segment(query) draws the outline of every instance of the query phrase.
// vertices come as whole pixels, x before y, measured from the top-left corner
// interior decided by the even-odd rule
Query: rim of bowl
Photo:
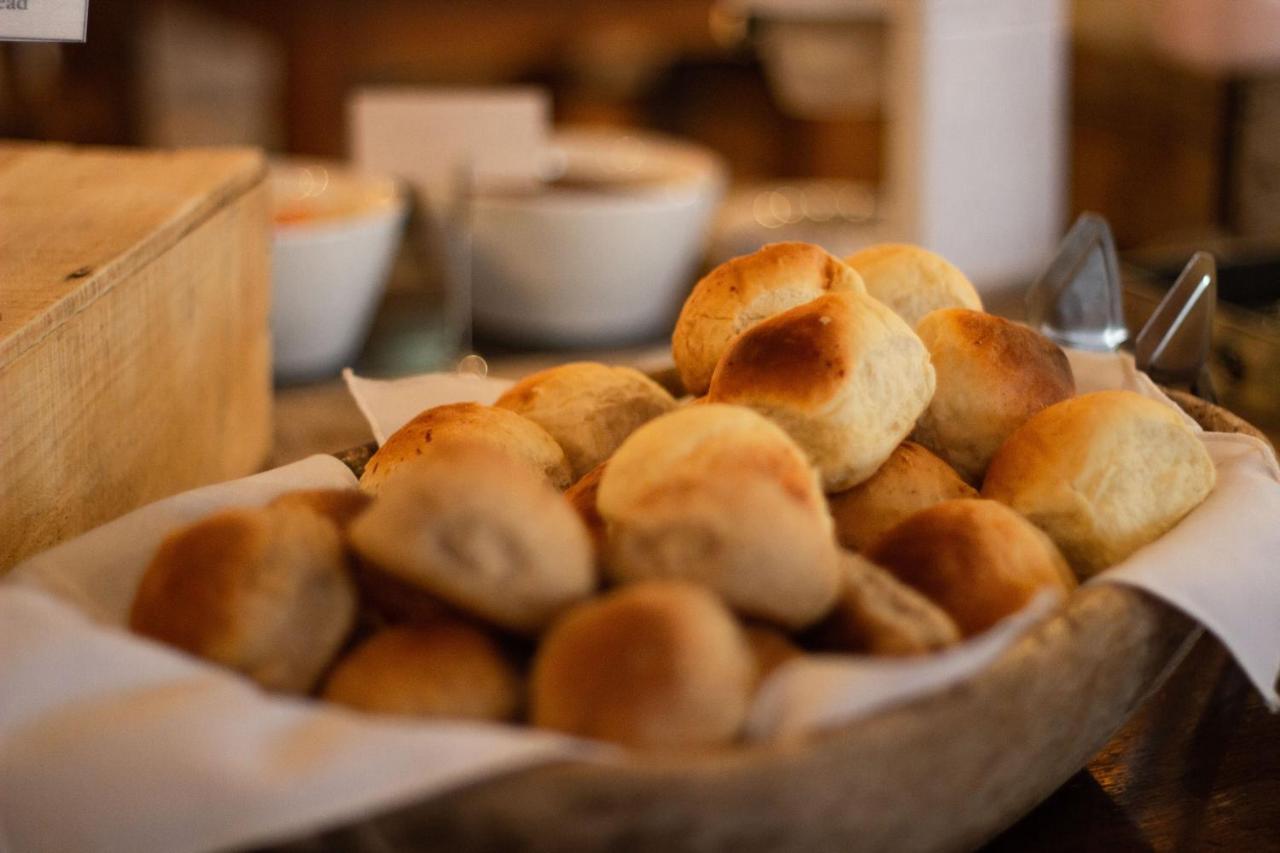
[[[645,130],[606,128],[570,127],[554,131],[548,154],[551,161],[571,162],[574,157],[593,158],[599,161],[626,156],[628,148],[651,161],[667,160],[664,177],[658,185],[634,187],[624,191],[602,192],[585,189],[559,188],[553,193],[506,194],[493,190],[482,190],[470,198],[470,206],[492,209],[517,209],[540,208],[566,212],[584,210],[596,211],[623,210],[633,211],[640,207],[669,207],[674,204],[688,204],[720,191],[727,185],[728,167],[723,157],[705,146]]]
[[[346,189],[365,197],[356,200],[354,212],[294,222],[279,223],[273,220],[277,209],[274,196],[272,202],[272,239],[285,240],[328,235],[386,220],[402,218],[407,214],[407,192],[400,181],[388,175],[361,171],[343,162],[326,160],[284,158],[270,160],[268,167],[268,184],[273,190],[278,181],[293,179],[290,175],[297,174],[300,181],[303,173],[321,171],[325,173],[327,183],[317,194],[339,189]]]

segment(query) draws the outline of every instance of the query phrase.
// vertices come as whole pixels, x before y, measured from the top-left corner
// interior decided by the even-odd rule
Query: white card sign
[[[84,42],[86,38],[89,0],[0,0],[0,40]]]
[[[352,158],[361,169],[394,174],[408,181],[436,210],[448,206],[458,185],[459,169],[465,167],[473,180],[514,182],[535,181],[541,176],[550,130],[551,105],[548,93],[532,86],[464,89],[400,88],[361,90],[349,105]]]

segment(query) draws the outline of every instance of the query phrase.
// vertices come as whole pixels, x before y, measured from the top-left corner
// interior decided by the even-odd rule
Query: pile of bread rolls
[[[1214,468],[1195,434],[1167,407],[1124,390],[1077,396],[1067,358],[1053,343],[1026,327],[982,312],[978,294],[960,271],[935,254],[907,245],[875,246],[841,261],[816,246],[784,242],[729,261],[699,280],[683,307],[672,338],[675,364],[688,396],[680,400],[636,370],[591,363],[566,364],[519,381],[492,406],[461,403],[426,410],[389,438],[365,467],[359,490],[291,493],[262,508],[225,510],[173,534],[163,543],[141,582],[130,618],[134,630],[239,671],[271,690],[314,695],[367,712],[528,723],[639,748],[680,749],[728,744],[738,736],[754,693],[771,670],[814,651],[908,656],[936,651],[987,629],[1044,590],[1066,592],[1169,530],[1213,488]]]

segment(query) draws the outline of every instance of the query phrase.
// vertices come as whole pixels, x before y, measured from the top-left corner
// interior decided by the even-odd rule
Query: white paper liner
[[[519,767],[559,759],[617,761],[617,751],[524,728],[386,720],[306,701],[265,695],[246,680],[121,630],[138,579],[157,543],[174,527],[223,506],[260,504],[291,488],[352,485],[354,477],[334,458],[316,457],[256,477],[186,493],[144,508],[23,563],[0,586],[0,850],[194,851],[262,843],[324,828]],[[1273,707],[1280,650],[1280,576],[1273,564],[1280,547],[1280,473],[1267,445],[1246,436],[1203,434],[1220,474],[1214,494],[1171,533],[1096,580],[1138,586],[1190,613],[1221,638]],[[987,633],[936,656],[896,661],[828,655],[791,663],[776,673],[759,693],[749,718],[749,738],[795,738],[818,727],[838,725],[957,682],[982,669],[1054,606],[1043,598]],[[460,399],[492,401],[507,383],[452,375],[380,382],[348,376],[348,384],[381,439],[424,408]],[[1166,398],[1122,357],[1071,354],[1080,388],[1127,387],[1160,399]]]

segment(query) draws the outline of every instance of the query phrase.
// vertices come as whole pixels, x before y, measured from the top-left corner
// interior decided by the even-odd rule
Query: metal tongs
[[[1131,338],[1124,318],[1119,262],[1110,228],[1104,217],[1086,212],[1078,218],[1062,242],[1055,257],[1026,294],[1028,323],[1062,346],[1095,351],[1115,351]],[[1210,253],[1197,250],[1139,333],[1132,338],[1136,366],[1161,383],[1186,385],[1198,397],[1215,403],[1217,398],[1208,367],[1217,294],[1216,262]]]

